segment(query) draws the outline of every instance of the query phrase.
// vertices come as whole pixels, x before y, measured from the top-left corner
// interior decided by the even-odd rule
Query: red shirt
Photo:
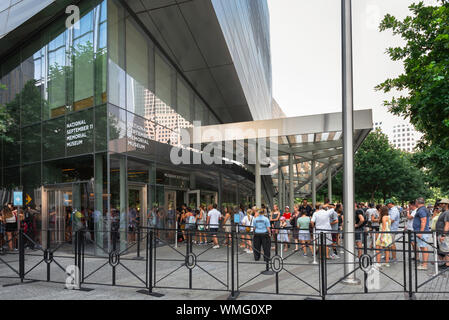
[[[283,214],[283,218],[284,216],[286,220],[290,220],[291,218],[291,213],[290,212],[286,212]]]

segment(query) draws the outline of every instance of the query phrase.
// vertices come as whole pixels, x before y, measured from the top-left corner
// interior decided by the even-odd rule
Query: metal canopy
[[[315,173],[315,178],[317,190],[327,183],[329,176],[328,169],[332,178],[343,166],[342,113],[331,113],[306,116],[225,124],[192,128],[188,129],[190,141],[183,141],[183,145],[193,146],[204,145],[210,143],[231,142],[243,148],[244,161],[243,165],[251,172],[255,172],[254,167],[248,160],[251,150],[249,150],[248,141],[256,139],[265,139],[270,140],[265,148],[268,156],[270,148],[276,148],[278,152],[277,159],[271,159],[271,164],[276,164],[276,168],[271,172],[271,179],[275,193],[279,193],[278,169],[282,170],[283,180],[288,183],[292,180],[296,197],[308,197],[312,195],[312,161],[316,162]],[[354,111],[354,152],[356,152],[373,127],[372,116],[372,109]],[[289,158],[292,154],[293,172],[293,179],[289,178]],[[223,156],[234,161],[233,155],[225,152]]]

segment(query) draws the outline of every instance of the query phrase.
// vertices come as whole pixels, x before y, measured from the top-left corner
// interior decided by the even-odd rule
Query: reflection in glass
[[[22,163],[36,162],[41,160],[41,124],[37,124],[39,125],[30,126],[22,128]]]
[[[141,116],[145,116],[145,92],[149,90],[149,80],[148,51],[149,51],[147,39],[138,28],[134,24],[131,19],[126,19],[126,55],[127,89],[127,110]]]
[[[125,90],[126,86],[125,65],[125,26],[124,9],[114,1],[108,1],[108,15],[109,19],[108,24],[108,33],[109,43],[108,50],[109,54],[108,69],[109,74],[108,79],[109,83],[108,90],[108,94],[109,102],[119,107],[126,108],[126,99]]]
[[[65,156],[65,145],[66,141],[65,136],[65,117],[61,117],[56,119],[50,120],[43,124],[43,152],[44,160],[57,158]]]

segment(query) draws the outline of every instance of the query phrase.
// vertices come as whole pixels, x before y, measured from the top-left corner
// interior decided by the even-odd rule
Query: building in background
[[[413,153],[418,142],[421,138],[422,134],[416,130],[412,124],[408,121],[404,119],[397,117],[393,116],[389,119],[379,120],[374,123],[374,130],[378,129],[385,134],[386,134],[391,145],[400,150]]]

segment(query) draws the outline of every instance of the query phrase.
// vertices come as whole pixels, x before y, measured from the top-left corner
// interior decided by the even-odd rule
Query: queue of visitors
[[[324,233],[326,259],[340,259],[338,249],[342,247],[344,212],[343,205],[326,202],[312,207],[306,199],[303,202],[294,206],[293,211],[287,206],[282,210],[275,204],[271,210],[267,208],[245,207],[224,208],[224,214],[220,213],[216,204],[208,206],[207,211],[203,205],[196,212],[185,206],[177,216],[179,230],[194,230],[205,231],[197,235],[193,243],[205,245],[212,240],[214,249],[221,248],[216,234],[221,229],[225,235],[222,245],[229,246],[231,230],[238,233],[240,248],[245,252],[253,255],[259,261],[262,246],[264,253],[275,248],[272,244],[276,242],[280,244],[283,251],[300,251],[303,256],[313,255],[313,243],[319,233]],[[418,270],[428,270],[429,252],[433,252],[431,231],[436,231],[438,250],[441,262],[440,269],[449,268],[449,199],[441,199],[433,206],[426,206],[424,198],[418,198],[403,207],[396,205],[393,199],[387,199],[383,205],[370,203],[355,203],[354,234],[357,256],[361,257],[364,247],[364,231],[367,238],[366,243],[375,253],[375,261],[382,267],[389,267],[398,260],[396,243],[404,230],[413,230],[412,245],[417,247]],[[405,222],[404,227],[399,226],[401,222]],[[178,241],[184,241],[182,235]]]

